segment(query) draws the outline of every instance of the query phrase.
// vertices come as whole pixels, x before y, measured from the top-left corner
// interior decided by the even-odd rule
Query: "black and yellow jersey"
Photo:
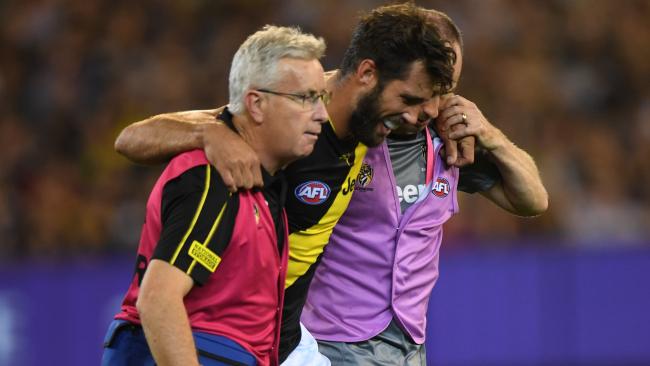
[[[302,308],[306,300],[308,289],[321,256],[334,227],[346,209],[353,193],[357,176],[367,149],[365,145],[352,140],[342,140],[337,137],[331,123],[325,123],[313,150],[312,154],[289,165],[285,170],[289,188],[286,203],[286,208],[289,224],[289,260],[286,278],[286,287],[280,345],[280,362],[284,361],[288,355],[299,343],[301,334],[299,322]]]

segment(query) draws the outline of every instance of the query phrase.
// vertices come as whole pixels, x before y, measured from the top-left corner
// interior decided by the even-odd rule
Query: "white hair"
[[[280,77],[276,71],[278,62],[284,58],[291,58],[307,60],[319,59],[323,56],[326,47],[323,38],[317,38],[311,34],[304,33],[297,27],[283,27],[267,25],[260,30],[248,37],[244,43],[240,46],[233,59],[229,77],[229,110],[234,114],[241,114],[244,110],[244,96],[247,90],[254,88],[262,88],[271,87]]]

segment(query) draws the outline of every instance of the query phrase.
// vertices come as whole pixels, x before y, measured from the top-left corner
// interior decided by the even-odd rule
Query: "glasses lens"
[[[325,105],[328,105],[331,99],[331,93],[328,91],[324,91],[321,95],[321,99]]]
[[[311,103],[311,106],[314,107],[318,104],[319,99],[321,99],[321,98],[320,94],[313,94],[309,96],[309,99]]]

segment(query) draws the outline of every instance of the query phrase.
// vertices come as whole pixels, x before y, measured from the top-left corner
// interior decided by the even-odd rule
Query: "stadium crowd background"
[[[163,167],[138,167],[113,151],[113,143],[120,130],[133,121],[168,111],[207,108],[227,103],[227,78],[231,56],[245,37],[266,23],[297,25],[326,39],[328,46],[325,68],[336,68],[359,12],[385,3],[371,0],[327,1],[165,1],[7,0],[0,2],[0,239],[0,260],[30,257],[62,257],[74,254],[132,253],[139,237],[147,195]],[[461,211],[446,228],[446,246],[505,245],[542,238],[563,245],[649,245],[650,239],[650,4],[646,0],[456,1],[417,1],[418,5],[444,10],[457,22],[465,36],[465,63],[459,93],[476,102],[488,119],[536,158],[550,195],[550,210],[539,219],[522,219],[510,216],[479,197],[461,194]]]

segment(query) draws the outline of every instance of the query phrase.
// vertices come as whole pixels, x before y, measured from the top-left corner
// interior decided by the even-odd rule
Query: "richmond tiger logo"
[[[372,167],[368,164],[367,163],[363,163],[360,169],[360,171],[357,178],[357,183],[358,187],[364,188],[368,186],[372,181],[374,172]]]

